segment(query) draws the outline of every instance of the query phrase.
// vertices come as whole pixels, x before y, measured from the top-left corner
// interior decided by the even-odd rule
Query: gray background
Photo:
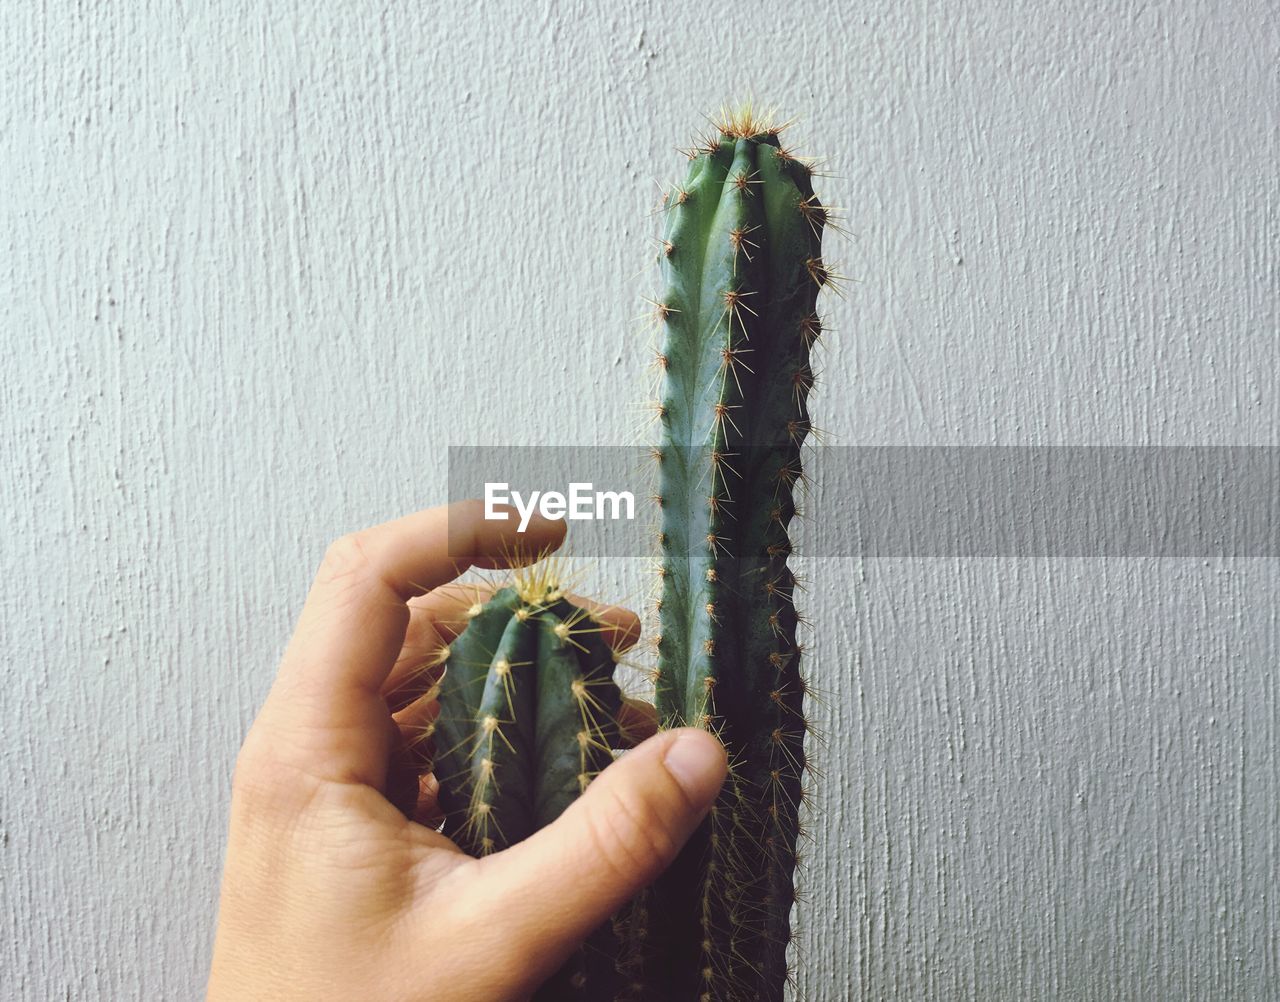
[[[673,178],[701,114],[745,93],[797,117],[797,147],[829,157],[826,200],[845,207],[852,237],[830,253],[855,281],[833,302],[814,418],[837,444],[1279,444],[1280,30],[1270,4],[1210,0],[1151,3],[737,2],[598,4],[89,3],[6,3],[0,43],[0,336],[4,343],[0,448],[3,594],[0,997],[25,999],[194,997],[207,968],[231,766],[326,542],[336,535],[443,499],[447,444],[627,444],[642,440],[647,342],[639,296],[653,291],[654,178]],[[1276,560],[811,559],[808,570],[819,762],[798,982],[806,999],[1280,999]],[[651,587],[639,560],[593,563],[590,589],[642,602]]]

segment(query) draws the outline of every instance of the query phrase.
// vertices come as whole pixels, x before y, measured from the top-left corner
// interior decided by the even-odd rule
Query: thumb
[[[507,850],[482,860],[490,869],[480,880],[493,890],[479,899],[496,902],[499,914],[494,917],[508,930],[510,941],[522,943],[533,963],[551,970],[614,911],[667,867],[715,801],[727,772],[726,752],[718,740],[705,730],[683,728],[659,733],[625,754],[603,771],[555,822]]]

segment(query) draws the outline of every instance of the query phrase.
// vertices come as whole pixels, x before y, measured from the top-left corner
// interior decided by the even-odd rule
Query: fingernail
[[[707,732],[696,729],[683,729],[668,747],[664,757],[664,765],[685,793],[690,802],[702,808],[709,808],[719,792],[725,777],[727,766],[726,752],[720,742]]]

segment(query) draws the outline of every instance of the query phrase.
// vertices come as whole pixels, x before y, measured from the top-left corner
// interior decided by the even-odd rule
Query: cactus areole
[[[731,773],[709,818],[668,873],[637,900],[626,922],[623,966],[635,1000],[780,1000],[789,975],[787,961],[805,751],[806,726],[789,531],[804,478],[800,450],[810,430],[807,402],[814,381],[809,355],[822,327],[815,310],[817,293],[833,279],[821,258],[821,237],[828,217],[811,188],[812,167],[781,146],[777,128],[754,118],[749,109],[723,118],[716,136],[693,151],[686,179],[667,195],[661,255],[663,287],[656,311],[664,332],[658,360],[665,376],[658,411],[661,433],[658,447],[661,565],[656,703],[663,726],[697,725],[718,733],[730,753]]]

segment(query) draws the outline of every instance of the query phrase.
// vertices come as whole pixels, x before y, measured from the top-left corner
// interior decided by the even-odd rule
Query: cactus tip
[[[734,107],[724,106],[712,123],[724,137],[734,139],[751,139],[761,136],[777,135],[787,128],[792,122],[776,122],[776,113],[772,108],[761,112],[754,107],[754,102],[749,100]]]

